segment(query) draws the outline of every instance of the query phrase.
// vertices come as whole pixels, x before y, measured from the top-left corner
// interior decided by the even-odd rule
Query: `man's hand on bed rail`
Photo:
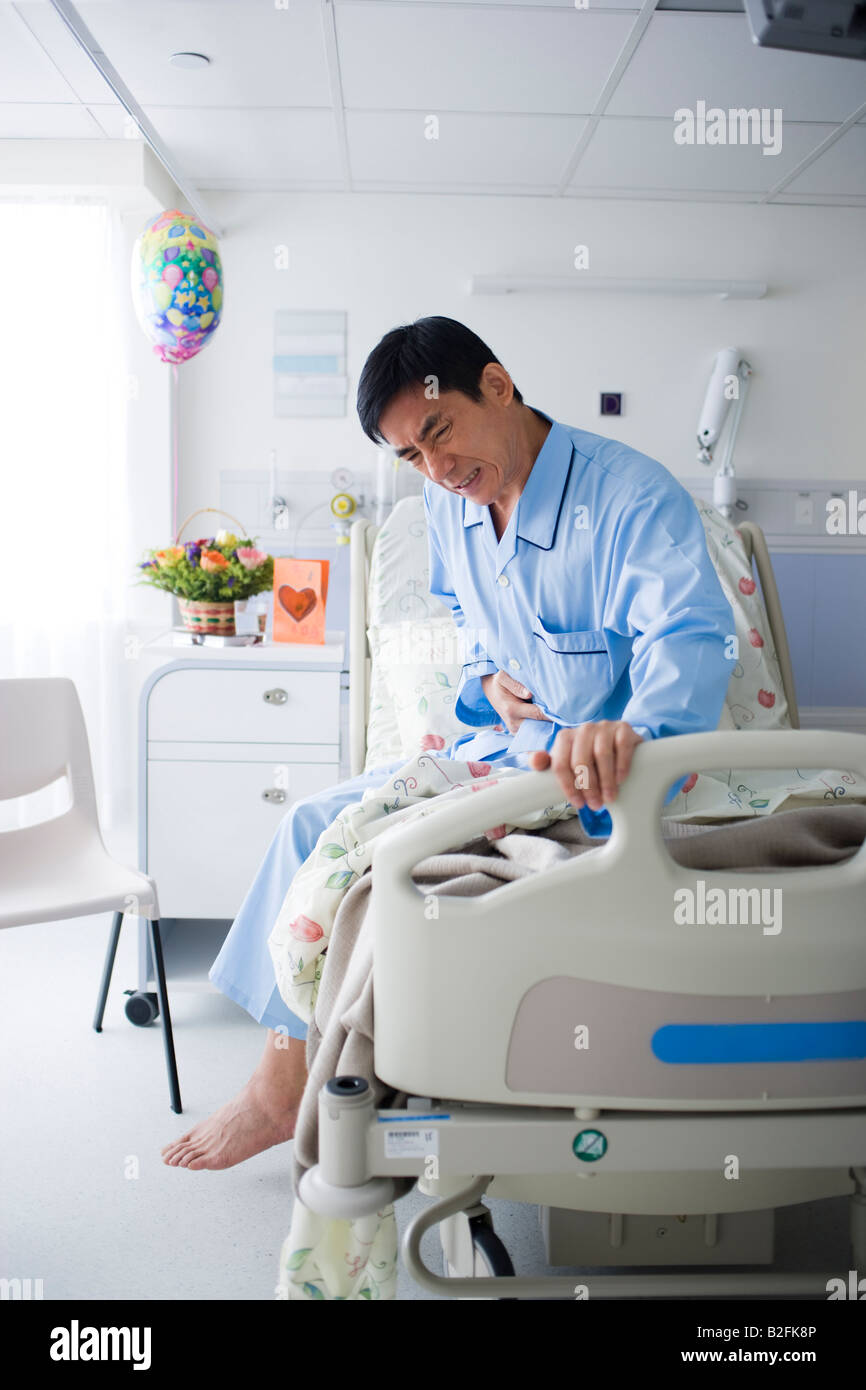
[[[488,701],[502,718],[506,728],[510,734],[515,734],[525,718],[544,720],[549,718],[532,703],[532,693],[523,685],[514,679],[505,671],[500,670],[481,678],[482,689]]]
[[[579,810],[585,804],[597,812],[616,798],[618,786],[625,780],[630,767],[634,748],[644,739],[625,721],[602,721],[560,730],[553,745],[552,754],[542,750],[535,751],[529,756],[532,769],[542,771],[552,765],[568,800]]]

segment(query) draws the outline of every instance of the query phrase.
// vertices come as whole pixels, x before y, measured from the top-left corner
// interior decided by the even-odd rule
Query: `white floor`
[[[171,997],[184,1114],[176,1117],[169,1108],[160,1025],[136,1029],[123,1016],[123,990],[136,986],[136,925],[126,922],[102,1035],[92,1032],[91,1020],[110,920],[107,915],[0,932],[2,1102],[0,1277],[42,1279],[45,1299],[272,1299],[280,1246],[291,1222],[290,1146],[282,1146],[224,1173],[196,1173],[164,1167],[159,1148],[228,1098],[250,1074],[262,1047],[262,1031],[237,1007],[219,995],[176,992]],[[847,1272],[847,1204],[840,1199],[782,1211],[776,1228],[779,1268]],[[491,1201],[496,1225],[520,1274],[546,1271],[537,1209]],[[428,1200],[414,1194],[397,1205],[400,1228]],[[430,1266],[441,1270],[437,1236],[429,1232],[423,1249]],[[398,1295],[403,1299],[427,1298],[404,1274]]]

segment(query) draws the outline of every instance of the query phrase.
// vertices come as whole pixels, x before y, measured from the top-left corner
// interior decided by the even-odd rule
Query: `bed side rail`
[[[626,857],[650,874],[654,865],[670,862],[662,834],[661,813],[665,797],[675,781],[688,773],[722,769],[747,762],[750,768],[776,769],[786,767],[851,770],[866,776],[866,735],[834,731],[786,730],[765,733],[729,731],[685,735],[645,742],[635,750],[629,775],[609,809],[614,829],[604,848],[608,860]],[[500,823],[514,823],[518,817],[563,801],[564,796],[556,774],[550,769],[542,772],[527,771],[488,788],[465,787],[465,794],[411,825],[396,827],[383,835],[375,847],[373,864],[380,874],[408,894],[406,906],[414,905],[417,894],[410,872],[421,859],[463,844]],[[844,866],[850,874],[866,883],[866,843]]]

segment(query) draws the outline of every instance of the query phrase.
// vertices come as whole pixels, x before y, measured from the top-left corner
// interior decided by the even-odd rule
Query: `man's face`
[[[380,420],[380,431],[387,442],[396,452],[432,481],[483,506],[495,502],[506,488],[515,484],[520,466],[510,414],[505,408],[512,397],[511,390],[506,387],[504,399],[498,382],[490,392],[482,380],[482,401],[475,402],[458,390],[444,392],[436,399],[427,399],[422,385],[402,391],[389,402]]]

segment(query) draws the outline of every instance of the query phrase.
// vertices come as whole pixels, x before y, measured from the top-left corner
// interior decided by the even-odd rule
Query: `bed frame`
[[[526,772],[383,835],[375,846],[372,894],[377,1077],[409,1095],[408,1110],[377,1111],[363,1078],[335,1077],[319,1096],[319,1164],[304,1176],[300,1196],[310,1208],[332,1217],[354,1217],[380,1209],[394,1194],[394,1178],[413,1177],[437,1202],[412,1220],[403,1240],[404,1263],[421,1287],[447,1297],[827,1297],[827,1280],[866,1267],[866,1047],[835,1060],[669,1065],[646,1049],[647,1031],[673,1020],[785,1023],[826,1022],[866,1030],[866,935],[863,922],[866,845],[841,865],[760,874],[760,886],[783,892],[783,931],[769,936],[756,927],[675,926],[672,894],[683,887],[746,888],[755,875],[684,869],[668,856],[660,830],[664,796],[678,775],[742,763],[742,733],[725,731],[649,742],[636,749],[629,777],[611,809],[613,834],[600,848],[479,898],[440,897],[434,923],[412,878],[414,864],[562,797],[554,772]],[[572,1243],[548,1243],[572,1266],[761,1264],[771,1261],[772,1208],[848,1194],[853,1266],[799,1274],[678,1274],[515,1277],[497,1244],[483,1194],[541,1205],[546,1234],[571,1222]],[[749,767],[840,767],[866,774],[866,735],[794,730],[748,735]],[[370,661],[366,640],[367,577],[375,529],[363,520],[352,529],[351,683],[353,772],[362,770]],[[794,724],[797,712],[787,641],[766,544],[758,527],[739,527],[759,573]],[[421,1237],[439,1222],[448,1278],[432,1273],[420,1255]],[[602,1041],[581,1059],[582,1090],[573,1089],[578,1026]],[[658,1233],[690,1233],[661,1251]]]

